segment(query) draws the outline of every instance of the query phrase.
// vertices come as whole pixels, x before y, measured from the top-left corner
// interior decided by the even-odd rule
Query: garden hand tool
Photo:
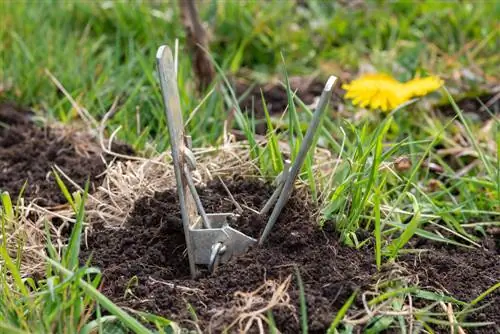
[[[191,138],[185,134],[179,97],[174,62],[170,48],[162,46],[158,49],[156,57],[161,88],[166,112],[174,168],[185,236],[191,275],[193,279],[197,276],[196,264],[207,265],[212,272],[218,264],[226,262],[233,256],[245,253],[250,246],[256,243],[256,240],[229,226],[229,222],[237,216],[232,213],[206,213],[198,194],[191,174],[196,168],[196,161],[191,149]]]
[[[214,271],[218,264],[227,262],[231,257],[240,255],[246,252],[251,246],[256,244],[257,240],[231,227],[229,223],[238,217],[232,213],[206,213],[196,189],[192,174],[196,167],[196,161],[191,149],[191,138],[185,132],[178,91],[175,66],[171,50],[168,46],[162,46],[158,49],[156,57],[161,89],[166,113],[175,175],[190,268],[192,278],[196,278],[197,272],[196,265],[207,265],[210,272]],[[273,209],[262,235],[259,240],[259,246],[264,243],[291,195],[295,181],[311,146],[320,123],[321,118],[325,111],[337,78],[332,75],[327,81],[312,119],[300,147],[299,152],[293,164],[286,160],[284,171],[275,179],[276,189],[260,212],[261,216],[267,214],[272,207]]]

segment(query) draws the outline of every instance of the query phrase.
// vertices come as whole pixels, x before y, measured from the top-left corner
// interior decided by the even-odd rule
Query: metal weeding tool
[[[196,275],[196,264],[208,265],[210,271],[214,270],[218,263],[224,263],[232,257],[246,252],[251,245],[258,241],[230,227],[228,223],[235,215],[231,213],[224,213],[206,214],[193,182],[191,173],[196,167],[196,162],[191,151],[191,139],[185,135],[176,78],[174,63],[171,50],[166,46],[162,46],[158,49],[156,57],[162,93],[166,111],[175,174],[184,230],[191,274],[194,279]]]
[[[171,50],[168,46],[161,46],[157,52],[156,58],[161,88],[166,112],[172,155],[188,255],[191,275],[193,279],[197,276],[196,265],[207,265],[211,273],[218,264],[227,262],[231,257],[243,254],[253,245],[258,241],[229,226],[229,222],[238,216],[232,213],[206,213],[196,190],[192,175],[192,171],[196,170],[196,162],[191,149],[191,138],[185,134],[178,91],[176,72]],[[263,243],[270,232],[291,194],[295,180],[299,173],[306,156],[311,146],[322,116],[328,103],[332,90],[337,78],[331,75],[326,84],[317,107],[303,141],[296,159],[292,165],[287,161],[283,172],[276,180],[276,190],[260,212],[263,216],[275,205],[265,229],[259,240],[259,244]]]

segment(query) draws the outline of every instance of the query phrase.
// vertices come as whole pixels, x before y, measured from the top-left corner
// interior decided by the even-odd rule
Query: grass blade
[[[55,178],[56,182],[67,202],[71,205],[72,208],[76,213],[76,209],[74,201],[72,196],[68,189],[59,175],[55,169],[52,170],[52,171]]]
[[[296,274],[297,278],[297,282],[299,287],[299,293],[300,311],[301,325],[301,329],[303,334],[307,334],[308,332],[307,307],[304,288],[303,282],[298,267],[295,267]]]
[[[261,94],[262,102],[268,129],[267,134],[268,139],[268,143],[267,147],[269,148],[269,152],[271,157],[271,161],[273,169],[274,175],[278,174],[283,170],[284,166],[283,159],[279,147],[278,139],[275,132],[273,128],[272,122],[262,90],[261,89]]]
[[[398,252],[415,234],[419,226],[420,222],[420,216],[421,214],[419,205],[417,200],[413,194],[407,193],[410,198],[412,199],[414,208],[414,214],[412,218],[408,224],[406,224],[403,233],[395,240],[391,244],[388,248],[391,251],[390,258],[393,259],[397,256]]]
[[[477,304],[483,300],[490,294],[494,292],[496,290],[500,288],[500,282],[495,284],[488,289],[484,292],[482,293],[476,298],[467,305],[462,311],[458,313],[458,319],[461,320],[462,316],[463,316],[471,309]]]
[[[495,179],[494,175],[493,168],[490,163],[490,162],[486,157],[483,150],[482,150],[477,142],[473,133],[461,110],[458,106],[455,101],[446,88],[444,88],[447,97],[454,111],[455,111],[464,127],[471,143],[475,150],[478,154],[483,164],[492,180]]]
[[[10,273],[14,281],[16,288],[20,290],[20,291],[24,296],[28,296],[30,294],[29,293],[21,277],[21,273],[20,273],[18,268],[14,263],[14,262],[11,257],[10,257],[6,248],[6,245],[2,245],[0,248],[0,256],[3,260],[5,265]]]
[[[289,122],[289,140],[292,159],[295,159],[299,151],[304,136],[294,101],[294,94],[290,85],[288,74],[286,70],[284,72],[286,83],[286,89],[288,102]],[[319,129],[307,154],[302,169],[306,169],[308,184],[311,191],[312,198],[314,202],[317,202],[317,189],[313,169],[313,159],[319,133],[322,128],[321,122],[317,129]],[[285,65],[285,61],[283,55],[281,54],[283,64]]]
[[[334,334],[336,331],[336,329],[339,325],[354,301],[356,296],[358,292],[359,291],[355,290],[341,308],[337,313],[327,332],[327,334]]]
[[[75,194],[76,201],[72,202],[78,204],[78,209],[75,204],[76,212],[76,222],[74,226],[71,234],[69,243],[64,256],[64,265],[74,271],[77,268],[79,263],[79,257],[81,241],[81,236],[83,229],[83,224],[85,212],[85,203],[88,193],[89,183],[87,180],[85,187],[84,193],[82,198],[79,194]]]
[[[84,291],[98,302],[109,312],[114,315],[125,325],[131,330],[138,334],[151,334],[151,332],[133,317],[117,306],[110,300],[91,285],[79,278],[78,283],[79,285]],[[47,257],[42,254],[38,254],[43,258],[44,258],[58,271],[64,276],[68,278],[73,276],[76,274],[72,271],[67,269],[59,263]]]
[[[14,211],[12,203],[10,196],[8,192],[2,192],[2,194],[0,195],[3,212],[2,213],[2,218],[4,218],[10,221],[14,219]]]
[[[30,334],[30,332],[21,330],[17,328],[11,326],[5,323],[0,322],[0,332],[4,333],[15,334]]]
[[[380,270],[382,261],[381,258],[381,242],[382,244],[381,237],[381,232],[380,209],[380,199],[381,195],[380,193],[380,189],[379,187],[374,195],[374,213],[375,219],[374,223],[375,245],[375,252],[377,269]]]

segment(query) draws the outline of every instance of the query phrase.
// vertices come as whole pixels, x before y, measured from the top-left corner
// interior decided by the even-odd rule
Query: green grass
[[[235,109],[235,126],[244,131],[249,143],[251,155],[264,176],[273,177],[281,172],[284,165],[279,142],[289,143],[292,159],[296,154],[312,112],[292,91],[288,82],[289,76],[317,74],[321,77],[355,73],[367,64],[404,81],[424,73],[438,74],[446,80],[447,88],[424,100],[450,104],[455,113],[455,118],[438,117],[430,104],[418,101],[384,116],[376,112],[360,117],[360,110],[346,103],[342,116],[332,112],[323,121],[314,146],[329,150],[336,159],[327,166],[328,173],[315,173],[314,152],[310,152],[301,172],[300,179],[309,187],[313,199],[321,205],[320,224],[334,224],[345,244],[362,248],[373,236],[377,268],[396,260],[399,254],[408,250],[408,242],[415,236],[453,244],[460,247],[475,247],[486,228],[500,225],[500,126],[497,118],[488,129],[470,119],[456,106],[455,97],[481,95],[489,82],[497,81],[500,2],[402,2],[367,1],[364,8],[353,8],[311,0],[308,7],[297,8],[292,1],[248,2],[229,2],[206,1],[200,8],[201,16],[211,29],[211,54],[218,70],[217,82],[205,92],[196,92],[190,61],[184,50],[185,34],[181,26],[176,2],[41,2],[4,1],[0,10],[0,98],[29,106],[62,122],[76,122],[79,114],[46,73],[50,71],[72,98],[99,121],[117,100],[118,111],[106,125],[109,133],[120,127],[118,137],[143,152],[167,150],[169,145],[162,102],[154,64],[154,56],[160,43],[173,46],[177,37],[181,48],[178,76],[182,107],[196,146],[219,145],[229,110]],[[1,271],[0,330],[16,333],[31,331],[69,333],[78,329],[84,332],[96,328],[100,333],[105,323],[118,323],[140,333],[146,329],[98,293],[100,273],[94,268],[79,268],[77,259],[81,225],[74,229],[67,249],[61,258],[49,242],[46,277],[38,286],[20,275],[22,240],[13,249],[6,239],[16,222],[16,207],[4,193],[0,213],[2,218]],[[287,90],[288,108],[279,118],[266,112],[267,142],[260,146],[254,134],[256,121],[253,112],[239,109],[237,96],[228,82],[233,75],[263,82],[278,76]],[[499,286],[494,286],[468,305],[392,281],[368,303],[399,309],[412,297],[425,299],[432,303],[451,302],[460,309],[459,318]],[[372,332],[392,326],[406,327],[402,317],[381,315],[367,324]],[[344,320],[355,295],[332,321],[330,332],[348,333],[353,328]],[[84,223],[83,195],[69,194],[60,180],[62,191],[78,217],[77,222]],[[432,305],[414,316],[426,328],[446,319],[432,313]],[[169,320],[136,313],[141,319],[165,327],[170,326]],[[394,161],[403,156],[410,158],[411,168],[399,171]],[[437,165],[444,170],[440,178],[431,171],[430,164]],[[369,237],[360,237],[360,230],[368,232]],[[446,150],[464,154],[446,154]],[[110,315],[102,315],[104,307]]]
[[[116,306],[98,291],[101,276],[98,268],[79,268],[78,258],[84,213],[84,196],[77,194],[70,201],[75,204],[76,223],[72,233],[69,243],[60,258],[53,244],[48,241],[47,248],[50,257],[46,258],[47,264],[44,279],[36,282],[31,278],[23,278],[19,265],[22,254],[22,248],[17,251],[14,258],[10,255],[9,243],[4,239],[0,247],[0,258],[3,264],[0,269],[1,294],[0,309],[0,328],[3,332],[16,333],[23,333],[36,332],[41,333],[56,332],[61,333],[90,332],[98,326],[103,326],[118,320],[124,325],[138,333],[148,333],[149,331],[135,319]],[[5,237],[7,229],[12,230],[9,225],[15,224],[14,218],[18,214],[15,210],[7,193],[3,193],[1,197],[2,201],[2,209],[0,213],[3,235]],[[99,315],[101,307],[113,314],[112,318],[98,316],[96,320],[89,321],[95,308]],[[67,194],[67,189],[63,187],[63,192]]]

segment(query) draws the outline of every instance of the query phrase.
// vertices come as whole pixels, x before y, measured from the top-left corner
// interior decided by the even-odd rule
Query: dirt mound
[[[177,320],[191,319],[188,304],[193,306],[202,329],[210,326],[219,328],[233,320],[237,305],[233,295],[238,291],[252,292],[269,280],[283,281],[292,274],[292,281],[288,294],[291,299],[290,308],[284,307],[272,310],[278,327],[293,332],[299,332],[299,291],[296,280],[295,267],[299,268],[306,292],[309,315],[310,330],[322,332],[329,324],[336,312],[356,288],[371,283],[370,277],[375,271],[371,253],[340,247],[333,236],[314,228],[311,208],[304,199],[296,196],[292,198],[276,225],[264,248],[256,248],[220,267],[214,276],[204,275],[196,281],[190,279],[187,258],[183,254],[185,246],[176,192],[166,191],[155,196],[138,201],[126,228],[113,231],[97,229],[88,239],[88,249],[82,247],[81,261],[92,255],[92,264],[102,268],[104,275],[104,292],[120,305],[153,312]],[[257,181],[235,180],[226,184],[239,204],[259,209],[269,197],[273,189],[268,185]],[[216,182],[198,190],[207,212],[235,211],[232,203],[229,199],[221,183]],[[257,238],[265,224],[265,220],[247,210],[235,224],[242,231]],[[134,275],[138,280],[138,285],[132,288],[133,295],[124,295]]]
[[[312,216],[314,209],[305,198],[295,194],[288,204],[263,248],[256,248],[220,267],[212,277],[206,273],[196,281],[190,280],[176,191],[171,190],[156,194],[154,198],[144,198],[136,202],[134,212],[124,228],[111,230],[97,225],[89,236],[87,246],[82,246],[81,263],[92,257],[91,264],[102,268],[104,280],[103,292],[119,305],[159,314],[176,321],[196,320],[202,329],[212,328],[215,332],[228,325],[238,316],[265,307],[273,294],[278,305],[271,310],[277,327],[285,333],[300,333],[299,289],[296,273],[298,268],[304,284],[308,314],[309,332],[324,333],[335,315],[356,288],[368,289],[377,278],[372,249],[356,250],[340,245],[333,232],[317,229]],[[454,290],[457,283],[451,279],[458,265],[444,266],[442,262],[450,255],[449,249],[436,249],[429,257],[408,255],[404,259],[410,272],[414,272],[426,285],[436,288],[444,288],[464,300],[469,301],[491,286],[490,281],[476,279],[477,275],[493,275],[498,272],[494,258],[480,251],[474,252],[475,258],[460,257],[456,260],[463,266],[470,266],[469,270],[462,270],[461,277],[465,284],[475,288]],[[225,183],[239,204],[256,209],[261,208],[273,189],[260,181],[236,178]],[[208,187],[198,189],[207,212],[223,212],[236,210],[220,182],[213,182]],[[254,237],[259,236],[266,220],[246,209],[235,225],[242,231]],[[289,276],[291,279],[287,294],[280,293],[278,284],[286,281]],[[478,259],[489,261],[490,271],[486,272],[472,263],[479,263]],[[481,310],[489,321],[495,319],[494,308]],[[249,294],[260,288],[259,292],[265,299]],[[358,298],[353,307],[362,307]],[[248,319],[241,319],[243,326]],[[184,326],[191,326],[187,321]]]
[[[25,184],[24,195],[25,200],[36,200],[37,204],[44,206],[53,206],[67,202],[50,172],[55,164],[74,181],[82,187],[88,179],[91,183],[92,191],[101,180],[100,174],[104,172],[106,167],[97,145],[89,138],[83,138],[71,131],[67,131],[50,127],[38,127],[33,123],[30,111],[5,103],[0,105],[0,190],[9,192],[13,198],[16,198]],[[122,152],[132,151],[128,148],[122,145],[115,147]],[[76,190],[69,183],[65,182],[71,191]]]

